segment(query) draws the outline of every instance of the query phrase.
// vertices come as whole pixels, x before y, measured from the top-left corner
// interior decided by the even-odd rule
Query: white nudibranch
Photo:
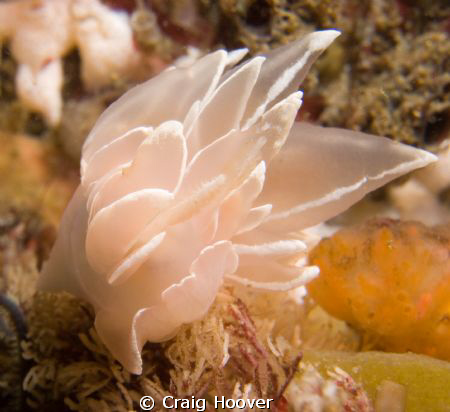
[[[85,142],[81,163],[81,183],[63,217],[58,238],[40,279],[40,287],[46,290],[66,290],[90,302],[96,311],[95,327],[104,343],[125,368],[138,375],[142,370],[141,350],[146,341],[158,342],[170,339],[181,325],[197,320],[205,315],[224,281],[281,291],[304,284],[318,273],[318,268],[305,266],[305,247],[299,231],[338,214],[372,190],[401,175],[436,160],[433,155],[383,138],[350,131],[294,122],[303,95],[297,90],[314,60],[340,34],[333,29],[313,33],[295,42],[237,65],[247,50],[213,52],[191,64],[171,68],[131,90],[109,107],[99,119]]]

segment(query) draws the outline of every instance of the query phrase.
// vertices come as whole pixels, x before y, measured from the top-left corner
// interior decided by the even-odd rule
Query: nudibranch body
[[[180,325],[199,319],[207,312],[224,280],[270,289],[283,290],[304,284],[319,273],[317,268],[304,266],[305,245],[300,239],[299,231],[336,215],[370,191],[396,177],[433,161],[434,155],[381,138],[339,129],[330,129],[294,122],[303,97],[298,88],[313,61],[339,35],[336,30],[313,33],[295,42],[237,65],[247,51],[216,51],[187,66],[173,67],[131,90],[108,108],[99,119],[85,142],[81,164],[81,183],[64,215],[59,236],[41,277],[41,286],[48,290],[66,290],[92,303],[96,313],[95,327],[112,354],[132,373],[142,371],[141,350],[146,341],[164,341],[173,336]]]

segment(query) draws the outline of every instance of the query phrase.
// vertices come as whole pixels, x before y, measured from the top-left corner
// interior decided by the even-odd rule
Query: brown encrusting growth
[[[362,46],[355,65],[341,73],[338,83],[332,84],[325,97],[324,104],[325,108],[318,119],[321,123],[340,126],[367,131],[407,143],[431,148],[448,137],[449,131],[450,98],[449,93],[450,78],[448,62],[442,58],[450,53],[450,43],[447,33],[439,31],[430,31],[416,37],[410,34],[399,36],[392,46],[382,51],[376,51],[376,44],[371,43],[368,51]]]
[[[333,28],[344,29],[339,25],[344,24],[346,2],[335,2],[331,0],[320,1],[314,0],[298,0],[294,1],[278,0],[271,1],[261,0],[222,0],[218,2],[205,0],[212,9],[216,8],[221,18],[221,23],[227,29],[218,33],[218,37],[228,48],[245,47],[249,48],[251,53],[264,52],[281,44],[287,44],[300,36],[318,29]]]
[[[222,24],[226,29],[218,33],[219,40],[229,48],[247,46],[252,53],[265,52],[277,45],[287,43],[293,39],[313,30],[335,28],[342,31],[342,37],[327,52],[320,62],[312,68],[303,86],[306,96],[301,115],[305,119],[329,126],[339,126],[385,136],[407,143],[424,147],[431,147],[448,137],[450,120],[450,69],[448,57],[450,49],[448,24],[450,17],[450,8],[446,2],[414,2],[378,0],[366,3],[353,0],[338,2],[310,0],[285,1],[243,0],[224,0],[219,2],[207,2],[212,7],[218,8]]]

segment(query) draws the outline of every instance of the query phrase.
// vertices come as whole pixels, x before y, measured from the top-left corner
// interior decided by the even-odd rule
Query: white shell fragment
[[[114,356],[130,371],[138,374],[142,372],[141,350],[146,341],[164,341],[173,336],[180,325],[199,319],[207,312],[224,280],[257,288],[285,290],[303,285],[319,273],[316,267],[305,267],[305,245],[299,230],[330,218],[345,209],[369,191],[404,173],[432,162],[434,155],[381,138],[344,130],[294,123],[303,96],[297,90],[309,67],[318,56],[338,35],[338,31],[328,30],[311,34],[264,57],[258,56],[230,69],[245,53],[216,51],[189,65],[173,67],[129,91],[103,113],[86,140],[81,161],[81,183],[64,215],[58,239],[42,274],[39,285],[46,290],[66,290],[91,302],[95,309],[97,331]]]

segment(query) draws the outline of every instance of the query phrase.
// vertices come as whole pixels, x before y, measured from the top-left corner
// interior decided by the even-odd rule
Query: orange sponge
[[[331,314],[346,321],[361,331],[381,348],[395,352],[412,351],[450,360],[450,225],[430,228],[415,222],[404,222],[387,219],[376,219],[358,227],[343,229],[330,238],[322,241],[310,254],[310,263],[318,265],[321,271],[320,275],[309,284],[308,290],[312,297]]]

